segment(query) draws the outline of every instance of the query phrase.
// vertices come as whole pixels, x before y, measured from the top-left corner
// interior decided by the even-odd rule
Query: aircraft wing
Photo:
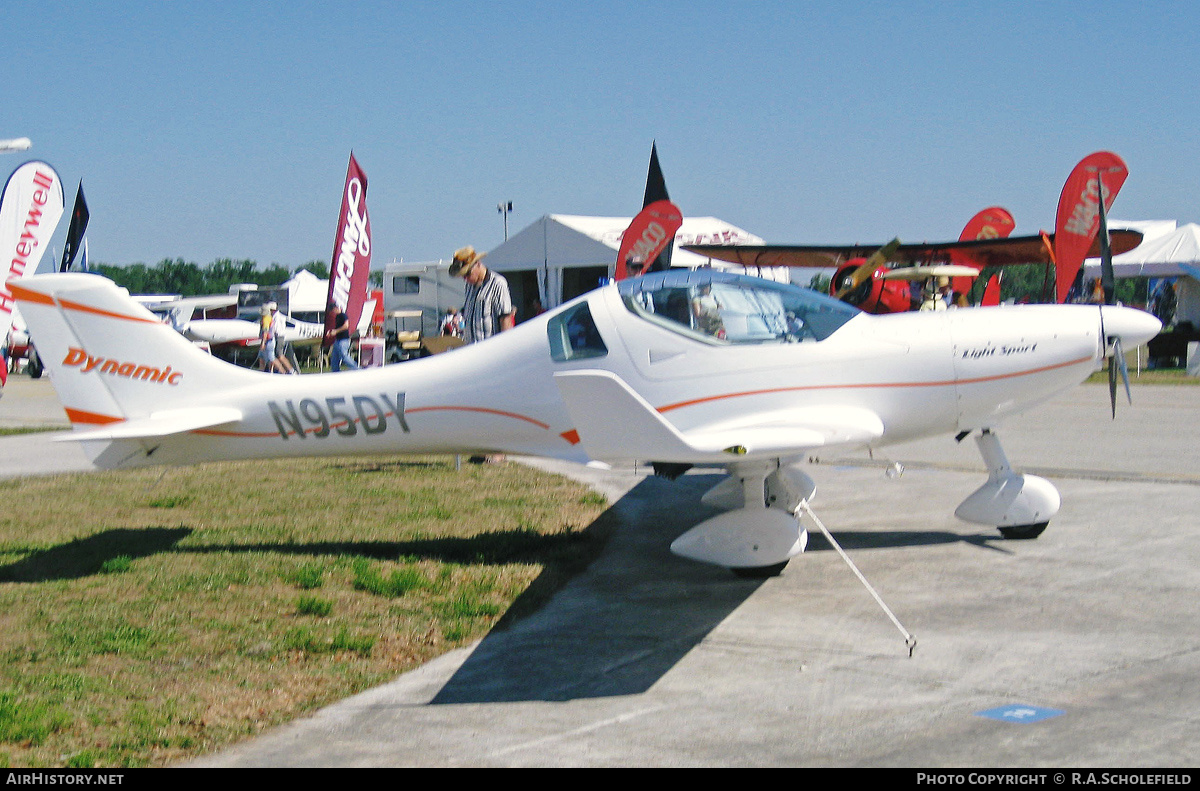
[[[883,435],[883,424],[879,417],[869,410],[845,406],[809,407],[748,415],[732,422],[683,433],[617,375],[600,369],[555,373],[555,380],[585,451],[595,460],[633,460],[691,463],[721,463],[758,458],[777,458],[831,445],[864,444]]]
[[[147,417],[112,423],[100,428],[78,431],[55,438],[55,441],[77,441],[154,438],[233,423],[241,420],[243,416],[240,410],[230,407],[194,407],[164,410],[152,413]]]
[[[228,294],[213,295],[192,297],[185,297],[174,299],[157,299],[152,296],[134,298],[141,304],[151,310],[169,310],[182,309],[189,313],[185,318],[190,318],[190,313],[197,309],[209,309],[232,306],[237,304],[237,296]]]
[[[240,319],[199,319],[186,323],[183,334],[190,340],[206,341],[213,344],[258,342],[260,330],[259,325],[253,322]]]
[[[956,253],[954,263],[971,263],[982,267],[1051,262],[1052,258],[1045,240],[1053,244],[1054,234],[936,243],[902,244],[889,258],[890,262],[912,265],[939,263],[951,263],[951,254]],[[801,245],[684,245],[683,249],[709,258],[752,267],[777,266],[820,268],[835,268],[851,258],[867,258],[884,245],[815,246]],[[1113,230],[1111,234],[1113,255],[1134,249],[1142,240],[1142,232],[1130,230]],[[1099,257],[1098,239],[1089,252],[1087,257]]]

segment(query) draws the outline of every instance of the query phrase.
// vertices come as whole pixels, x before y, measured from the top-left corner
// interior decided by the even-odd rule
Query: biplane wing
[[[888,258],[889,262],[910,265],[952,263],[966,263],[981,266],[1000,266],[1052,262],[1053,234],[938,243],[918,243],[902,244]],[[834,268],[853,258],[865,258],[876,252],[882,244],[856,244],[839,246],[799,245],[687,245],[682,248],[699,255],[744,266],[761,267],[779,266],[817,268]],[[1113,255],[1131,250],[1141,243],[1143,233],[1133,230],[1113,230],[1111,234]],[[1089,252],[1088,257],[1098,257],[1100,253],[1098,240]]]

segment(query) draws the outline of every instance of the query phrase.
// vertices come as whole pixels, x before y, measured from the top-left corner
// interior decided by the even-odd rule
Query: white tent
[[[613,276],[616,256],[623,233],[632,221],[631,217],[600,217],[550,214],[542,217],[488,253],[485,262],[489,268],[505,274],[509,281],[520,318],[528,317],[521,312],[536,296],[547,309],[596,287],[601,281]],[[763,239],[714,217],[685,217],[675,238],[671,264],[676,267],[694,268],[709,265],[708,259],[680,249],[683,244],[763,244]],[[754,269],[751,274],[787,282],[788,272]],[[720,263],[723,268],[742,269]]]
[[[1200,283],[1186,274],[1179,264],[1200,265],[1200,225],[1189,223],[1176,227],[1173,221],[1158,221],[1158,227],[1142,227],[1138,224],[1113,221],[1110,225],[1115,228],[1131,227],[1143,231],[1146,235],[1141,244],[1132,250],[1113,257],[1114,276],[1118,278],[1140,277],[1157,278],[1179,278],[1174,285],[1177,306],[1173,318],[1175,323],[1189,321],[1200,327]],[[1099,259],[1087,259],[1084,272],[1085,281],[1099,276]]]
[[[320,312],[325,310],[328,294],[328,280],[319,278],[307,270],[298,270],[291,278],[283,284],[289,291],[289,305],[291,311]]]
[[[1200,263],[1200,225],[1189,223],[1172,229],[1167,233],[1154,236],[1148,234],[1136,248],[1113,257],[1114,275],[1118,277],[1168,277],[1186,274],[1178,264],[1183,263],[1193,264]],[[1098,276],[1099,259],[1089,259],[1085,276]]]

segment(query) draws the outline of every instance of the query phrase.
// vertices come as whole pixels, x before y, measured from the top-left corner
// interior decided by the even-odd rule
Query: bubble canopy
[[[718,345],[807,342],[823,341],[860,312],[857,308],[809,289],[748,276],[707,269],[653,273],[619,282],[618,289],[624,303],[631,312],[658,325],[695,339]]]

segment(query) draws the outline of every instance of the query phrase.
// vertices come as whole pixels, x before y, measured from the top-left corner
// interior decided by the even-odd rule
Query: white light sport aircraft
[[[929,435],[975,433],[990,476],[959,508],[958,516],[1023,538],[1037,535],[1059,508],[1059,494],[1048,481],[1010,469],[995,430],[1000,421],[1083,381],[1119,343],[1128,350],[1156,335],[1162,325],[1146,312],[1118,306],[1053,305],[1015,306],[875,316],[808,289],[701,268],[659,272],[599,288],[482,343],[404,364],[350,372],[289,377],[238,369],[200,351],[105,279],[89,274],[44,274],[11,282],[75,432],[65,438],[81,442],[95,463],[106,468],[284,456],[443,452],[498,452],[555,457],[579,462],[639,460],[676,474],[691,465],[723,467],[733,476],[710,492],[704,501],[731,509],[698,525],[672,543],[677,554],[751,574],[772,574],[805,548],[807,534],[796,515],[816,488],[800,466],[806,452],[833,447],[878,447]]]
[[[171,325],[190,340],[206,342],[213,345],[225,344],[254,345],[259,343],[260,327],[259,322],[236,318],[192,318],[194,311],[236,306],[239,302],[236,294],[213,295],[158,301],[140,301],[153,312],[167,316]],[[319,343],[324,335],[324,324],[304,321],[285,315],[281,337],[284,342],[298,345]],[[370,298],[364,304],[357,331],[360,336],[365,335],[371,321],[376,301]]]

